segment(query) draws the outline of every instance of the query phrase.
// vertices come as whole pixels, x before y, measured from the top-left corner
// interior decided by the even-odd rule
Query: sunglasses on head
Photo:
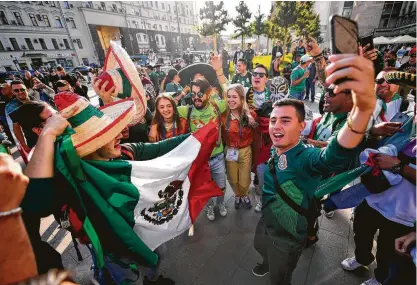
[[[385,82],[387,82],[389,84],[385,79],[386,78],[382,77],[380,78],[375,80],[376,84],[380,85],[384,83]]]
[[[19,89],[15,89],[11,90],[15,93],[24,92],[27,90],[25,88],[21,88]]]
[[[254,72],[251,74],[255,77],[258,77],[263,78],[266,74],[267,73],[262,73]]]
[[[197,92],[199,93],[193,92],[191,92],[191,96],[193,97],[197,96],[197,97],[201,98],[205,95],[204,94],[203,92]]]

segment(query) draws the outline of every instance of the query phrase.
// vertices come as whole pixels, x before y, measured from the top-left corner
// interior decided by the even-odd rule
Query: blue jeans
[[[222,153],[213,157],[209,159],[209,165],[211,172],[212,179],[214,180],[219,187],[223,190],[223,195],[226,189],[226,177],[225,172],[226,174],[225,161],[224,154]],[[211,198],[208,203],[209,205],[214,206],[215,202],[216,199],[217,201],[217,205],[223,204],[224,200],[224,194],[223,196]]]
[[[307,100],[310,94],[310,100],[314,101],[315,95],[315,83],[313,83],[313,79],[309,78],[307,78],[306,81],[306,98]]]
[[[290,95],[289,97],[294,99],[303,100],[304,98],[305,91],[304,93],[304,91],[302,92],[293,92],[291,93],[290,91]]]

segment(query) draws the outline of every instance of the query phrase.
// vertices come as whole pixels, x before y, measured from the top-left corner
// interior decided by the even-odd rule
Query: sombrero
[[[215,71],[211,65],[206,63],[196,63],[185,67],[179,71],[179,75],[181,80],[180,84],[182,85],[180,86],[185,86],[189,84],[193,79],[194,75],[198,73],[202,74],[208,82],[212,85],[216,82],[217,78],[216,72]]]
[[[416,88],[416,76],[415,74],[397,71],[392,71],[394,72],[385,73],[384,78],[388,83],[403,86],[412,88]]]
[[[92,153],[105,145],[115,138],[129,124],[136,114],[135,102],[130,98],[123,99],[104,106],[98,109],[91,105],[88,100],[72,92],[62,92],[53,97],[58,110],[62,113],[67,112],[78,106],[78,109],[72,117],[67,119],[75,133],[71,135],[72,142],[79,156],[82,157]]]
[[[132,98],[136,105],[136,113],[134,118],[131,123],[133,125],[140,122],[143,119],[146,112],[147,102],[145,92],[138,73],[136,67],[125,50],[114,41],[110,41],[110,46],[107,52],[103,68],[104,72],[96,79],[102,79],[102,82],[99,87],[107,81],[109,82],[106,87],[106,91],[110,89],[114,86],[116,86],[115,94],[113,94],[115,100],[128,98]]]

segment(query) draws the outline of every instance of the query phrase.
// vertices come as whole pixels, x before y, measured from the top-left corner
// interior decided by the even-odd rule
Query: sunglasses
[[[258,77],[263,78],[266,74],[267,73],[262,73],[254,72],[251,74],[255,77]]]
[[[344,90],[336,94],[335,94],[333,89],[327,89],[326,95],[327,93],[328,95],[328,96],[332,98],[342,93],[349,94],[351,94],[351,91],[349,90]]]
[[[197,96],[197,97],[201,98],[205,95],[204,94],[203,92],[197,92],[199,93],[193,92],[191,92],[191,96],[193,97]]]
[[[389,84],[385,79],[386,78],[382,77],[380,78],[375,80],[375,83],[379,85],[384,84],[382,83],[387,82]]]
[[[24,88],[20,88],[22,89],[15,89],[11,90],[15,93],[24,92],[27,90]]]

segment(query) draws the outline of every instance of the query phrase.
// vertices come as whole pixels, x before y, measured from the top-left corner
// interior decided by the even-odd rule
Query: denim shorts
[[[294,92],[290,93],[290,96],[289,97],[293,99],[303,100],[305,95],[305,94],[304,90],[303,92]]]
[[[221,153],[220,154],[213,157],[209,159],[209,165],[211,172],[212,179],[214,180],[219,187],[219,188],[224,189],[226,188],[226,177],[225,160],[224,155],[225,154]]]

